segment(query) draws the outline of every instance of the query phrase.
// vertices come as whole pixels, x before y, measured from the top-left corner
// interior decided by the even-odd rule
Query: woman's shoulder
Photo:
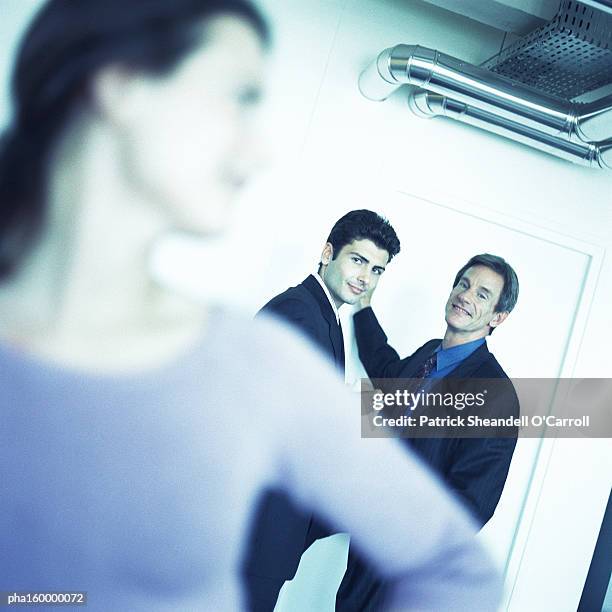
[[[215,367],[226,372],[230,369],[234,381],[243,389],[254,393],[258,397],[266,397],[266,402],[270,407],[281,404],[292,405],[294,410],[300,410],[298,406],[314,396],[319,398],[342,395],[346,395],[343,380],[322,354],[293,328],[277,318],[263,316],[253,319],[228,310],[213,312],[210,318],[210,334],[207,342],[202,345],[208,358],[214,354]]]

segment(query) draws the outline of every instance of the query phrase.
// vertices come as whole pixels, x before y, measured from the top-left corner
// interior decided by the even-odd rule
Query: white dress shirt
[[[328,289],[323,280],[316,271],[313,275],[319,283],[323,289],[331,305],[335,315],[338,325],[340,325],[340,319],[338,309]]]

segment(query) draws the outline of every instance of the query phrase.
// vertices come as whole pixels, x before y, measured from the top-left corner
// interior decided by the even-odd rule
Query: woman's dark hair
[[[45,220],[45,201],[49,154],[76,104],[85,95],[88,82],[103,66],[115,63],[122,64],[135,69],[161,75],[172,71],[179,61],[202,40],[202,24],[205,19],[222,14],[235,15],[246,20],[258,33],[265,45],[269,42],[269,31],[264,19],[248,0],[49,0],[37,14],[21,41],[11,80],[13,120],[0,140],[0,279],[5,278],[15,270],[37,236]]]
[[[327,240],[333,247],[333,260],[337,257],[343,247],[355,240],[367,239],[371,241],[379,248],[387,251],[390,261],[400,250],[400,242],[395,231],[387,219],[372,211],[365,209],[351,211],[339,219],[333,227]]]

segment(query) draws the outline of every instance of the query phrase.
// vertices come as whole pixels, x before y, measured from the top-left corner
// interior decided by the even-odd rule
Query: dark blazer
[[[472,512],[482,526],[492,517],[505,483],[516,442],[514,437],[499,438],[422,438],[406,440],[442,477]],[[402,359],[388,343],[387,338],[372,309],[366,308],[354,315],[355,332],[360,358],[370,378],[412,378],[438,346],[442,340],[430,340],[409,357]],[[518,399],[512,383],[485,343],[464,360],[445,378],[456,379],[506,379],[508,384],[502,384],[502,392],[495,397],[495,415],[501,417],[518,417],[520,412]]]
[[[344,343],[341,328],[337,322],[334,311],[322,287],[313,275],[309,275],[302,283],[283,292],[272,299],[260,309],[257,315],[265,314],[279,317],[292,325],[317,346],[336,366],[343,375],[345,367]]]
[[[501,438],[403,438],[402,442],[413,448],[443,479],[447,484],[462,500],[482,526],[491,518],[502,493],[517,438]],[[413,378],[439,345],[442,340],[431,340],[421,347],[411,356],[401,359],[396,351],[388,344],[386,336],[371,308],[366,308],[354,314],[354,328],[360,358],[371,379],[398,378]],[[445,378],[432,381],[431,392],[438,391],[446,379],[457,390],[457,384],[462,384],[459,379],[505,379],[507,384],[501,384],[501,392],[496,395],[492,416],[519,416],[519,404],[513,385],[495,358],[489,351],[485,343],[476,350]],[[354,593],[359,592],[365,594],[358,609],[374,612],[382,609],[389,587],[358,560],[347,571],[344,582],[350,581]]]
[[[285,580],[291,580],[295,575],[302,553],[317,539],[332,534],[321,521],[313,520],[312,514],[295,507],[287,495],[282,490],[269,490],[262,496],[251,527],[244,566],[244,570],[249,610],[259,612],[272,612],[281,587]],[[300,284],[287,290],[270,300],[257,314],[280,318],[293,326],[340,370],[344,374],[344,346],[341,328],[337,322],[334,311],[323,289],[314,276],[310,275]]]

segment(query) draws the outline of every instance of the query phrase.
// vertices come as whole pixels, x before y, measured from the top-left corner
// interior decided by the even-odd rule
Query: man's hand
[[[357,311],[370,306],[372,297],[374,290],[374,288],[366,290],[355,305]]]

